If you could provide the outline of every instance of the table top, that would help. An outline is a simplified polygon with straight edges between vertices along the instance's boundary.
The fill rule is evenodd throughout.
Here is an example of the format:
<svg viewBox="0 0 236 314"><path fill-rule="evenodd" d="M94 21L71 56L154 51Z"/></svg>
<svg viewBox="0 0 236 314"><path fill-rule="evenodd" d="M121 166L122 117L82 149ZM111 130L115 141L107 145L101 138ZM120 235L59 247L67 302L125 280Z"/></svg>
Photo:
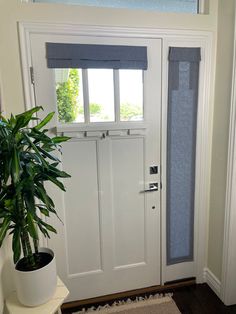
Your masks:
<svg viewBox="0 0 236 314"><path fill-rule="evenodd" d="M43 314L41 313L48 314L54 314L60 307L66 298L69 294L69 292L67 288L64 284L60 279L58 276L57 287L55 293L51 300L50 300L46 303L36 307L25 307L24 305L20 304L17 298L16 293L15 291L9 295L9 296L6 300L6 306L10 314Z"/></svg>

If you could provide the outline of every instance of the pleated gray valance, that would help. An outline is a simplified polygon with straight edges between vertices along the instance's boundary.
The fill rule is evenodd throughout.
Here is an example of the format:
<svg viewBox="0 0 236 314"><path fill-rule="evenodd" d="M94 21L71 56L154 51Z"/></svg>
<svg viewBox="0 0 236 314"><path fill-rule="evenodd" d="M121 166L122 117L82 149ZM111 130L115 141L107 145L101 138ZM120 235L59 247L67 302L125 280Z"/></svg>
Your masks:
<svg viewBox="0 0 236 314"><path fill-rule="evenodd" d="M46 55L48 68L80 68L84 69L89 68L118 69L138 69L147 70L147 47L139 46L104 45L82 44L60 43L46 43Z"/></svg>
<svg viewBox="0 0 236 314"><path fill-rule="evenodd" d="M169 54L169 61L173 61L182 62L180 61L187 62L199 62L201 59L201 53L200 48L190 48L174 47L170 47Z"/></svg>

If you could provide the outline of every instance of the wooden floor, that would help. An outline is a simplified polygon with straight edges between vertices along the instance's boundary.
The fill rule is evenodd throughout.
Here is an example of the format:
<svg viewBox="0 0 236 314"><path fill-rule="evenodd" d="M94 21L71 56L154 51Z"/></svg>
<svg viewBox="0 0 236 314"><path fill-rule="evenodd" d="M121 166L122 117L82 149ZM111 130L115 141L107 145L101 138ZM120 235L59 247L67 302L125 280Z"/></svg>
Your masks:
<svg viewBox="0 0 236 314"><path fill-rule="evenodd" d="M226 307L209 287L207 284L200 284L202 285L197 285L186 287L180 288L172 292L174 293L173 298L177 305L181 313L186 314L223 314L228 313L226 314L232 313L230 314L236 313L236 306Z"/></svg>
<svg viewBox="0 0 236 314"><path fill-rule="evenodd" d="M164 291L173 293L173 298L177 305L181 313L186 314L236 314L236 306L226 307L209 287L207 284L202 284L198 285L193 285ZM80 308L62 310L62 314L70 314L76 311L82 309Z"/></svg>

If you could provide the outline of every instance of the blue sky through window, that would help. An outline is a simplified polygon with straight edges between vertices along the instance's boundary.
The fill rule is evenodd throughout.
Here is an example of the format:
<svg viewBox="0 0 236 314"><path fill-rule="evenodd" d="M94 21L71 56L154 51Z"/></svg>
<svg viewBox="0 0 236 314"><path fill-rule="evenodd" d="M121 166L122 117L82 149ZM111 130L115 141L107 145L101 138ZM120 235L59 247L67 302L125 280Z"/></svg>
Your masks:
<svg viewBox="0 0 236 314"><path fill-rule="evenodd" d="M38 3L42 2L53 3L57 3L74 4L90 6L105 7L120 8L137 9L152 10L164 12L175 12L194 13L198 13L198 0L112 0L114 1L108 0L32 0Z"/></svg>

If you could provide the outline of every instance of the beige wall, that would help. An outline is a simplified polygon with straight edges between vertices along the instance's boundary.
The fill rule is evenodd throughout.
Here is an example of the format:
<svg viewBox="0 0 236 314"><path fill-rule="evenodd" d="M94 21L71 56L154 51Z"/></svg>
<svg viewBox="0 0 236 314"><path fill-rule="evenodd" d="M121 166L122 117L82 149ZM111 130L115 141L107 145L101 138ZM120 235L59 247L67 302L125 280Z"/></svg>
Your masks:
<svg viewBox="0 0 236 314"><path fill-rule="evenodd" d="M222 255L223 245L224 219L225 193L227 160L228 138L228 134L230 107L231 82L232 72L233 49L234 33L234 24L235 0L227 0L227 4L225 0L219 0L218 31L217 60L215 90L214 115L213 135L211 181L210 221L209 226L209 238L208 261L208 268L221 280Z"/></svg>
<svg viewBox="0 0 236 314"><path fill-rule="evenodd" d="M17 27L17 21L38 21L81 24L141 27L170 28L179 29L207 30L213 32L214 38L217 32L218 0L210 0L209 15L173 14L164 14L140 11L91 8L72 6L20 3L20 0L0 0L0 71L2 96L6 112L18 112L24 109L24 99L23 95L18 36ZM212 164L213 170L212 177L211 200L210 231L209 256L208 260L210 269L220 278L221 259L222 249L222 238L219 231L223 228L224 189L226 170L226 157L229 108L229 96L230 74L232 51L233 0L219 0L219 39L218 52L217 56L218 60L217 65L215 114L214 119L214 131ZM215 237L215 226L217 227L217 241ZM221 42L225 44L227 48L223 51L224 47ZM214 86L214 78L212 78L212 86ZM0 289L0 305L2 298ZM216 56L213 49L212 57ZM0 255L0 270L2 260ZM211 101L213 101L213 92L211 96Z"/></svg>
<svg viewBox="0 0 236 314"><path fill-rule="evenodd" d="M10 239L8 239L0 250L0 313L2 313L2 310L4 306L4 296L14 289L13 286L13 281L12 274L13 274L12 270L13 264L12 260L11 247Z"/></svg>
<svg viewBox="0 0 236 314"><path fill-rule="evenodd" d="M3 283L2 278L2 270L4 262L4 258L2 250L0 253L0 313L2 313L3 307L3 292L2 281Z"/></svg>

